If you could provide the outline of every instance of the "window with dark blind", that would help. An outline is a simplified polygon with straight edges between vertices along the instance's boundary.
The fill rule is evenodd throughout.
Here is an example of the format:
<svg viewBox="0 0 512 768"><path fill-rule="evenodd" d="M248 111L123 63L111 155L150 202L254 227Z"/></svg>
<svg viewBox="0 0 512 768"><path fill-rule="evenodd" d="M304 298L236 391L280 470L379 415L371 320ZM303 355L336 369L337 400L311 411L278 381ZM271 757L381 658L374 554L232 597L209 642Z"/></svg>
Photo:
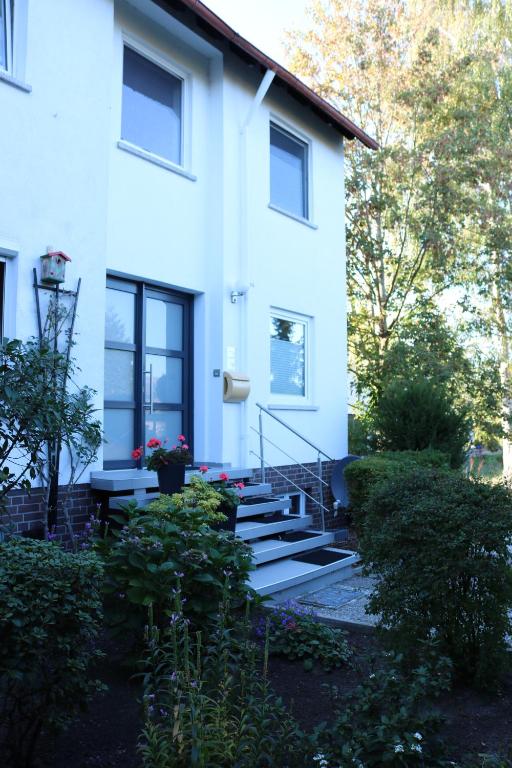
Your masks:
<svg viewBox="0 0 512 768"><path fill-rule="evenodd" d="M121 138L142 149L182 166L183 80L126 46L124 50L122 114L122 129Z"/></svg>
<svg viewBox="0 0 512 768"><path fill-rule="evenodd" d="M277 125L270 123L270 204L280 209L301 218L308 219L308 189L307 166L308 145Z"/></svg>

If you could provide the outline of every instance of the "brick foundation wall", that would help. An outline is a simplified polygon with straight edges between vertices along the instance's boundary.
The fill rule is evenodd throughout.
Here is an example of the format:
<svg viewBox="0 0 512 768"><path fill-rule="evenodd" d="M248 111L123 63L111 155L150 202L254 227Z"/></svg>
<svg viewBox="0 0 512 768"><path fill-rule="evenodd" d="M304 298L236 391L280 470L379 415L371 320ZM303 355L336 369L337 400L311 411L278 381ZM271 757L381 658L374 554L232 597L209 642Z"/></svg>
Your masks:
<svg viewBox="0 0 512 768"><path fill-rule="evenodd" d="M23 490L15 490L8 496L7 513L16 533L26 536L38 537L42 535L44 528L44 517L43 490L39 488L33 488L30 493ZM295 485L318 500L318 481L300 465L286 465L275 468L266 468L265 481L272 484L272 493L278 495L297 492ZM95 493L88 484L79 484L71 491L70 518L74 532L79 533L97 510L96 505L101 501L102 509L102 518L108 514L108 497L119 494ZM330 480L334 462L322 462L323 479L329 485L324 487L324 505L330 511L325 513L326 530L332 530L346 527L346 519L342 511L335 517L333 506L333 499L330 489ZM306 513L312 515L315 527L321 528L321 515L318 506L306 497ZM62 508L58 514L58 524L55 532L57 537L64 541L70 537L64 523ZM317 462L303 465L316 474ZM258 468L253 473L255 482L261 481L261 472ZM60 499L64 497L65 488L61 488ZM280 471L287 479L283 478L279 473Z"/></svg>
<svg viewBox="0 0 512 768"><path fill-rule="evenodd" d="M15 490L8 495L6 516L5 523L12 523L15 533L36 538L42 537L44 530L44 522L45 514L44 509L43 488L33 488L30 493L24 490ZM69 515L73 529L77 534L82 530L85 524L96 510L96 500L89 484L79 484L73 488L70 495ZM58 512L58 520L55 532L58 539L65 540L70 537L64 522L63 510L60 508ZM64 498L65 488L61 488L59 494L60 500Z"/></svg>

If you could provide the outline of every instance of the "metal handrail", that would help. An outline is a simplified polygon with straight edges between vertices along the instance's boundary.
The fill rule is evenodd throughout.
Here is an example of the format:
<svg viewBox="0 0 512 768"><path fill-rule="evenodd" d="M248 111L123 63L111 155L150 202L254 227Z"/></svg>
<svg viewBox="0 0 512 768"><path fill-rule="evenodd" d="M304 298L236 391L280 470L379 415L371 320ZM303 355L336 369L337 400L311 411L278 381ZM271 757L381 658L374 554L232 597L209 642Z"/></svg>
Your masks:
<svg viewBox="0 0 512 768"><path fill-rule="evenodd" d="M309 445L313 448L320 454L326 457L330 462L335 460L327 454L321 449L309 440L302 435L292 427L274 414L265 407L258 403L255 403L257 407L278 422L287 429Z"/></svg>
<svg viewBox="0 0 512 768"><path fill-rule="evenodd" d="M287 482L296 488L307 497L320 507L321 511L322 521L322 528L325 532L325 515L324 513L330 511L325 506L298 485L296 483L275 467L274 467L256 452L250 449L250 454L254 455L255 457L259 459L262 464L265 464L279 475L284 478Z"/></svg>
<svg viewBox="0 0 512 768"><path fill-rule="evenodd" d="M259 409L259 430L251 427L254 432L259 435L259 443L260 451L259 455L254 451L250 450L250 453L260 459L260 464L262 481L265 482L265 470L267 466L275 471L289 483L300 490L320 508L322 519L322 528L325 532L325 511L329 511L324 505L324 493L323 486L328 487L328 483L323 479L322 455L330 461L334 461L328 454L302 435L296 430L259 403L255 403ZM317 474L299 462L263 434L263 413L267 414L293 434L314 449L317 453ZM290 459L317 480L318 484L318 499L316 499L301 488L283 473L264 459L264 443L267 442Z"/></svg>
<svg viewBox="0 0 512 768"><path fill-rule="evenodd" d="M329 484L298 460L289 454L283 449L268 438L258 431L255 427L251 426L250 429L260 436L264 440L282 453L288 458L303 469L313 477L327 487Z"/></svg>

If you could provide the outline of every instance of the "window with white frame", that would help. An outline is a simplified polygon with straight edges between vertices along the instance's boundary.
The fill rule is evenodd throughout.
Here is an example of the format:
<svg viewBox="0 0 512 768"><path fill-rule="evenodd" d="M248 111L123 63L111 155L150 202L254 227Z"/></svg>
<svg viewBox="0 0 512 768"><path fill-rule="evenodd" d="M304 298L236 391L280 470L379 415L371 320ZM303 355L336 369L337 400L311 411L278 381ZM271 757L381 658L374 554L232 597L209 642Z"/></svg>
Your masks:
<svg viewBox="0 0 512 768"><path fill-rule="evenodd" d="M309 346L309 329L310 319L304 316L272 310L270 320L270 364L271 378L270 387L272 395L277 395L279 400L288 399L295 401L299 399L306 400L309 396L309 376L308 372Z"/></svg>
<svg viewBox="0 0 512 768"><path fill-rule="evenodd" d="M12 0L0 0L0 69L8 72L12 72L12 64L13 28L12 24L13 20L13 4Z"/></svg>
<svg viewBox="0 0 512 768"><path fill-rule="evenodd" d="M182 154L184 83L182 78L152 61L126 45L124 49L123 75L122 122L121 138L140 148L178 165L183 165Z"/></svg>
<svg viewBox="0 0 512 768"><path fill-rule="evenodd" d="M300 218L309 219L308 193L308 144L280 126L271 122L270 127L270 204L284 211Z"/></svg>

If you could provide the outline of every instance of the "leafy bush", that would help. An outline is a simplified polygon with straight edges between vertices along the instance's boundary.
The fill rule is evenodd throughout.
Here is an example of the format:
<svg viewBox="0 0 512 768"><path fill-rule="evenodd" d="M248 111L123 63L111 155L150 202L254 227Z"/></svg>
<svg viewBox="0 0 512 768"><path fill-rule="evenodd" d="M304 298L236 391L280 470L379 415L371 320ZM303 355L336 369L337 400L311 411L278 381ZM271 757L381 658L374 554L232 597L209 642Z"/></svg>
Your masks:
<svg viewBox="0 0 512 768"><path fill-rule="evenodd" d="M437 732L441 723L441 717L428 701L450 687L450 664L447 659L439 658L427 648L425 661L410 672L404 672L403 661L399 655L389 654L354 692L344 696L334 689L335 718L332 724L320 726L317 733L318 748L325 760L325 765L352 768L356 766L402 768L419 765L432 767L446 765L442 760L442 746L437 736Z"/></svg>
<svg viewBox="0 0 512 768"><path fill-rule="evenodd" d="M378 485L414 471L420 466L446 468L449 460L446 455L439 451L430 449L420 451L385 451L351 463L345 468L345 476L348 487L351 508L356 515L360 514L370 495Z"/></svg>
<svg viewBox="0 0 512 768"><path fill-rule="evenodd" d="M250 640L251 623L248 610L236 636L228 626L231 622L228 601L224 598L213 627L209 643L205 646L200 632L190 636L188 624L181 610L181 594L175 594L174 610L170 626L160 633L153 627L149 632L148 647L144 662L144 688L145 722L139 745L145 768L188 768L208 766L219 768L260 768L273 766L304 768L311 765L312 748L283 704L272 692L267 679L267 656L261 664L258 660L258 649Z"/></svg>
<svg viewBox="0 0 512 768"><path fill-rule="evenodd" d="M257 634L260 638L265 637L268 630L269 649L271 654L282 655L291 660L301 659L304 663L304 667L307 671L312 669L315 661L319 662L326 671L342 666L351 657L351 652L347 642L345 633L338 629L331 628L316 619L313 612L297 603L290 601L270 610L266 616L260 617L256 630Z"/></svg>
<svg viewBox="0 0 512 768"><path fill-rule="evenodd" d="M179 584L186 598L185 615L198 627L205 627L215 616L226 573L230 576L229 581L233 605L243 602L248 590L247 581L252 555L249 547L229 533L213 531L207 524L208 517L200 508L179 510L173 509L171 519L159 512L144 514L136 508L130 508L127 520L117 518L126 525L99 543L105 559L105 585L107 616L109 623L120 632L141 640L149 604L153 606L156 623L160 626L172 612L173 592Z"/></svg>
<svg viewBox="0 0 512 768"><path fill-rule="evenodd" d="M398 380L390 382L382 392L377 403L374 414L375 442L378 449L397 451L419 451L430 448L439 450L449 455L451 467L460 467L464 459L464 447L468 440L470 426L465 411L456 409L445 388L437 385L427 379L418 379L408 382Z"/></svg>
<svg viewBox="0 0 512 768"><path fill-rule="evenodd" d="M456 474L422 470L381 486L372 494L363 511L366 515L360 538L360 554L377 579L374 593L369 602L369 611L381 614L381 623L395 646L411 652L419 639L437 638L442 652L451 658L458 676L484 684L493 680L499 675L508 657L505 637L512 629L508 612L512 607L512 571L508 546L512 539L512 493L503 486L475 482Z"/></svg>
<svg viewBox="0 0 512 768"><path fill-rule="evenodd" d="M147 509L149 513L170 521L177 520L183 520L183 510L199 510L200 514L195 516L198 526L218 522L226 519L225 515L218 511L223 499L221 495L208 483L198 476L191 476L189 485L184 487L182 492L170 495L162 494L148 505Z"/></svg>
<svg viewBox="0 0 512 768"><path fill-rule="evenodd" d="M1 764L26 768L32 764L36 745L41 729L55 730L67 724L84 705L93 692L101 688L99 682L88 679L89 666L99 655L94 646L101 624L102 615L100 594L102 571L101 564L96 555L90 552L72 554L64 551L55 543L14 538L0 545L0 751L4 760Z"/></svg>

